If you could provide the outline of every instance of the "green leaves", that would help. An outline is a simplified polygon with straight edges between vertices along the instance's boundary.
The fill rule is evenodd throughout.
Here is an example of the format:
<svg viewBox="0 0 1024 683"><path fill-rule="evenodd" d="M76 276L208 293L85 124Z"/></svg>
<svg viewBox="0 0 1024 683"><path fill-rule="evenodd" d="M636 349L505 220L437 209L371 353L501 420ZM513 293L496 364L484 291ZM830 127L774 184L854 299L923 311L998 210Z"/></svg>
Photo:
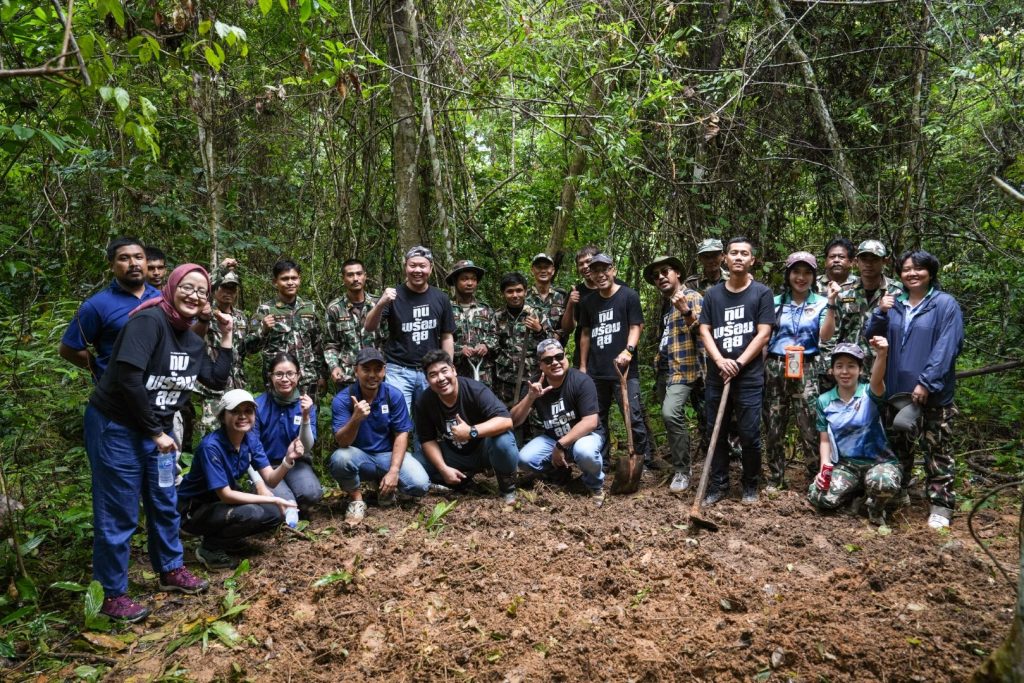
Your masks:
<svg viewBox="0 0 1024 683"><path fill-rule="evenodd" d="M99 93L103 101L107 102L114 100L121 112L126 111L130 103L130 97L128 93L124 88L118 87L103 86L99 88Z"/></svg>
<svg viewBox="0 0 1024 683"><path fill-rule="evenodd" d="M108 617L99 613L104 600L104 592L102 587L98 581L94 580L90 582L83 599L85 628L89 630L105 631L110 629L110 621Z"/></svg>

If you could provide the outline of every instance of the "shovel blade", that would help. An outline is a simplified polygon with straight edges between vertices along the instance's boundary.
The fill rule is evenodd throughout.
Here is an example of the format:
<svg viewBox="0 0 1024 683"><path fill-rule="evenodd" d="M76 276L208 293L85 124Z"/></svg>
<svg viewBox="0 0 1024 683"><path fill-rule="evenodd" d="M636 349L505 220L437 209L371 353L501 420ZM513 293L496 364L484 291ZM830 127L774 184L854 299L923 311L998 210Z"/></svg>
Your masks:
<svg viewBox="0 0 1024 683"><path fill-rule="evenodd" d="M638 490L643 471L643 457L637 454L632 453L626 456L619 457L617 461L615 477L612 483L611 492L618 495L625 495L634 493Z"/></svg>

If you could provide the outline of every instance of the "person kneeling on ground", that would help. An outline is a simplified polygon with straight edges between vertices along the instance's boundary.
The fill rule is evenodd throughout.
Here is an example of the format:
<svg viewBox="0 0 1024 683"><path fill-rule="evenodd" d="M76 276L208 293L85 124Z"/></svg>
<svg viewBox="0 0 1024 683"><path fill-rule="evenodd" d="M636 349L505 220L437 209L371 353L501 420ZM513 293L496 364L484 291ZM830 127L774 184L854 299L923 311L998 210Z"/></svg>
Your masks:
<svg viewBox="0 0 1024 683"><path fill-rule="evenodd" d="M284 509L296 507L295 502L272 494L271 488L278 485L302 453L301 442L293 442L279 466L272 468L259 440L253 432L256 419L256 402L250 393L240 388L225 393L221 400L217 417L222 427L203 438L195 454L191 468L178 488L178 506L183 531L203 537L195 557L209 569L232 569L240 562L229 553L241 551L245 537L273 530L284 522ZM237 480L248 472L255 486L256 493L247 493L238 489Z"/></svg>
<svg viewBox="0 0 1024 683"><path fill-rule="evenodd" d="M539 343L536 351L542 373L540 381L528 383L528 394L511 409L513 423L517 426L525 422L533 408L542 422L544 432L527 443L519 453L519 467L525 471L541 472L552 467L568 469L573 461L579 466L583 483L588 488L595 503L600 506L604 500L601 448L604 441L598 418L597 391L592 378L570 366L562 346L556 339L548 339Z"/></svg>
<svg viewBox="0 0 1024 683"><path fill-rule="evenodd" d="M449 353L438 349L423 355L422 366L430 390L419 397L415 412L415 426L422 444L422 453L414 454L424 467L432 482L458 488L468 484L474 474L488 468L493 469L503 501L507 504L515 503L515 476L519 454L512 431L513 424L509 411L488 387L469 378L458 376Z"/></svg>
<svg viewBox="0 0 1024 683"><path fill-rule="evenodd" d="M353 526L365 518L366 506L360 488L360 478L379 480L378 504L391 506L396 500L396 490L407 496L418 498L424 496L429 488L429 479L421 464L413 458L406 456L412 424L402 391L386 382L386 365L382 353L370 346L359 350L354 370L356 382L337 393L332 403L334 437L339 448L332 454L329 467L332 475L351 499L346 512L346 522Z"/></svg>
<svg viewBox="0 0 1024 683"><path fill-rule="evenodd" d="M866 492L869 519L876 524L885 525L884 511L886 503L900 491L901 472L898 460L889 447L880 415L880 407L884 405L885 381L888 343L885 337L876 336L869 341L876 355L872 368L870 385L858 381L866 353L858 345L850 343L837 344L831 356L831 367L837 386L816 399L817 425L819 435L820 470L808 490L809 501L821 510L834 510L849 502L857 493Z"/></svg>

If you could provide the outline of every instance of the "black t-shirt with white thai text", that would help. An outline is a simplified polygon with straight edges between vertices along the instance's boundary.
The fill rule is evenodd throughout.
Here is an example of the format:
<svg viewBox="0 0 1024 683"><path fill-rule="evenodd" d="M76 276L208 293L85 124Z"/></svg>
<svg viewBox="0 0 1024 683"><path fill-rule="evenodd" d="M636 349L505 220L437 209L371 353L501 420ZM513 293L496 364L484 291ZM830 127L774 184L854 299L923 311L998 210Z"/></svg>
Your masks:
<svg viewBox="0 0 1024 683"><path fill-rule="evenodd" d="M473 454L484 443L482 438L471 439L466 442L458 442L452 437L451 427L457 424L456 415L470 426L478 425L496 416L510 417L509 411L506 407L487 386L470 378L458 377L458 396L454 405L450 407L445 405L433 390L424 391L417 401L414 417L417 434L421 442L438 441L444 440L448 446L463 454Z"/></svg>
<svg viewBox="0 0 1024 683"><path fill-rule="evenodd" d="M543 422L544 432L549 437L557 440L566 434L584 417L598 414L598 402L596 388L592 379L587 375L574 368L569 368L561 385L536 399L532 406ZM595 431L602 430L600 426Z"/></svg>
<svg viewBox="0 0 1024 683"><path fill-rule="evenodd" d="M761 324L773 325L775 321L772 294L768 287L757 281L752 281L746 289L738 293L729 292L723 281L708 289L705 293L699 321L701 325L709 325L717 348L723 357L735 360L739 358L757 334L757 326ZM758 353L741 371L739 377L745 384L756 385L763 384L764 378L762 354ZM709 370L706 380L709 384L722 385L722 379L709 362Z"/></svg>
<svg viewBox="0 0 1024 683"><path fill-rule="evenodd" d="M407 367L418 367L423 356L429 351L441 348L441 334L455 332L455 322L450 300L442 291L430 285L425 292L419 293L410 290L404 283L396 287L397 297L382 313L382 318L388 322L389 336L384 348L384 354L387 360Z"/></svg>
<svg viewBox="0 0 1024 683"><path fill-rule="evenodd" d="M610 298L605 298L598 293L593 294L581 300L580 328L589 328L590 340L587 364L587 374L594 379L619 379L612 362L627 347L630 325L642 325L644 321L639 296L634 290L624 285L620 285L617 291ZM638 362L635 354L629 366L629 378L638 377Z"/></svg>

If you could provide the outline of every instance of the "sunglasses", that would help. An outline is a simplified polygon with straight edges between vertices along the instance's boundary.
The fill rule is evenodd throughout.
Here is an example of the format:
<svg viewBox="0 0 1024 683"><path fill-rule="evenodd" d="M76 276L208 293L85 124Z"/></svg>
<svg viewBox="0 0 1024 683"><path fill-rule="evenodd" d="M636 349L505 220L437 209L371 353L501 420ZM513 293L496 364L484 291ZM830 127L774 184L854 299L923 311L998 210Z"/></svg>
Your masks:
<svg viewBox="0 0 1024 683"><path fill-rule="evenodd" d="M541 358L540 362L546 365L550 365L556 362L562 362L565 358L565 352L561 352L553 355Z"/></svg>

